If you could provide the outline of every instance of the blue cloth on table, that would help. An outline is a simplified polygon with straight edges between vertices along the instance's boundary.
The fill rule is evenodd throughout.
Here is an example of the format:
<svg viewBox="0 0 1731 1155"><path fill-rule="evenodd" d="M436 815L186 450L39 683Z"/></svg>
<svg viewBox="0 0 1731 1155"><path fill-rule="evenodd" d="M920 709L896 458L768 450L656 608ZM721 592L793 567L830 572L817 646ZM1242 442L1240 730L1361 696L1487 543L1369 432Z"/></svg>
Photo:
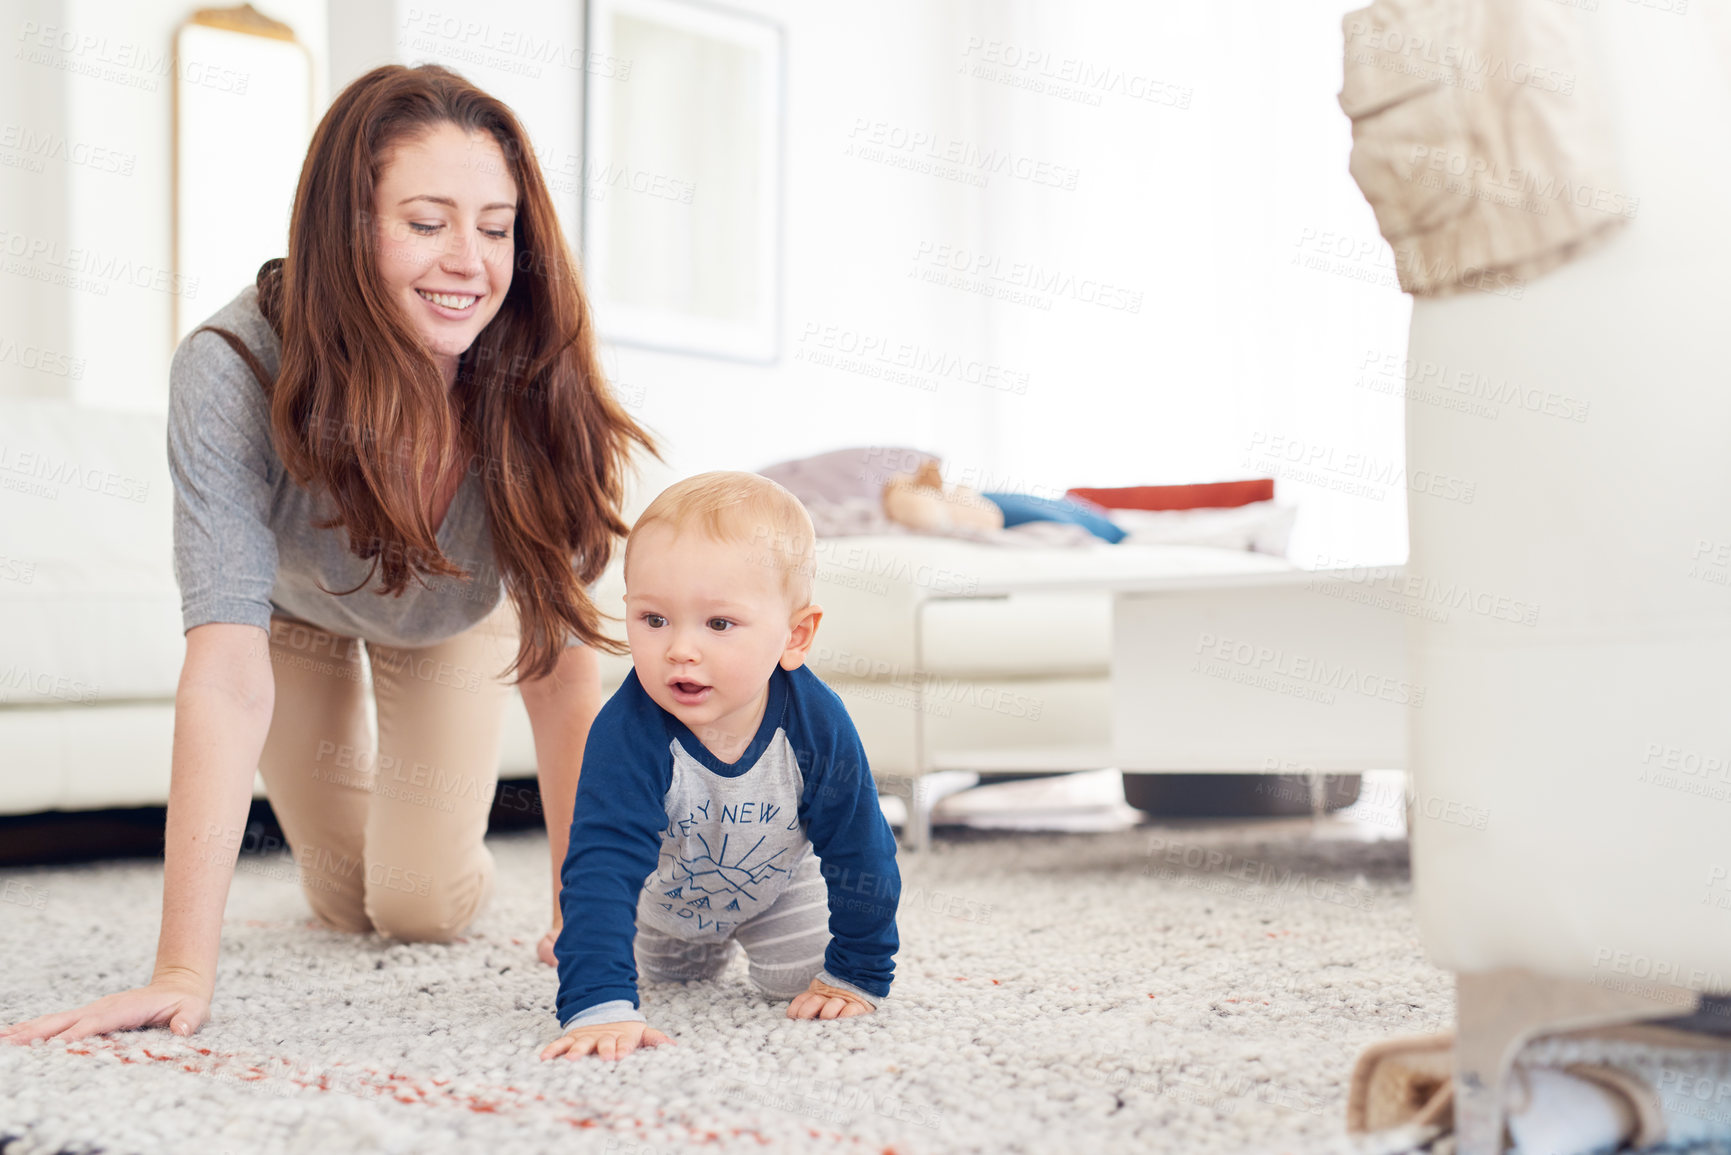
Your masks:
<svg viewBox="0 0 1731 1155"><path fill-rule="evenodd" d="M1116 544L1128 535L1124 530L1089 506L1068 498L1054 499L1014 493L987 492L981 495L1003 510L1005 528L1033 521L1050 521L1079 525L1111 544Z"/></svg>

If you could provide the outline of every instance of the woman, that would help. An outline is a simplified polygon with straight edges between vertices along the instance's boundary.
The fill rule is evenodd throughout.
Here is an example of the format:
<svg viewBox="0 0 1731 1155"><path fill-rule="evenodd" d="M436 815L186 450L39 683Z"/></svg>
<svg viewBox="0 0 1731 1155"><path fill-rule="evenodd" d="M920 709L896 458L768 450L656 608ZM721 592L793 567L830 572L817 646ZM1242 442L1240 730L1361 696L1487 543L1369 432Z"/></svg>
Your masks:
<svg viewBox="0 0 1731 1155"><path fill-rule="evenodd" d="M625 528L618 512L630 447L656 448L605 388L587 304L526 135L508 108L444 68L383 66L354 81L333 103L312 139L292 208L288 256L181 342L170 369L169 460L175 488L174 549L188 647L176 696L161 932L150 984L6 1029L13 1042L162 1024L188 1036L209 1016L224 905L258 767L318 920L336 929L447 942L473 920L492 890L492 861L482 842L497 775L501 717L515 675L533 726L554 884L553 923L539 950L548 963L558 924L558 882L586 734L601 699L595 647L617 652L588 593ZM379 722L376 756L366 720L361 654L369 662Z"/></svg>

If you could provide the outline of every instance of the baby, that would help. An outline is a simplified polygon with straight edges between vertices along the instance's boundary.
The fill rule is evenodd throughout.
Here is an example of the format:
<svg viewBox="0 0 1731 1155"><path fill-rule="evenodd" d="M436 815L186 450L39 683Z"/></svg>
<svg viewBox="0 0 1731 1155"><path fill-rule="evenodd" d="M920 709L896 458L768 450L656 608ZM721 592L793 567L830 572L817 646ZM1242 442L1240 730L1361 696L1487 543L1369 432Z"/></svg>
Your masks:
<svg viewBox="0 0 1731 1155"><path fill-rule="evenodd" d="M599 712L587 739L561 888L563 925L555 944L559 981L556 1013L565 1031L540 1056L621 1058L640 1046L672 1042L638 1010L637 973L657 982L713 978L722 972L738 943L744 948L752 982L773 998L791 998L790 1019L835 1018L870 1013L889 991L898 941L895 919L900 889L894 838L883 816L861 742L838 696L803 664L823 613L811 599L815 533L805 508L784 488L756 474L712 471L676 483L653 501L634 525L625 545L626 630L635 669Z"/></svg>

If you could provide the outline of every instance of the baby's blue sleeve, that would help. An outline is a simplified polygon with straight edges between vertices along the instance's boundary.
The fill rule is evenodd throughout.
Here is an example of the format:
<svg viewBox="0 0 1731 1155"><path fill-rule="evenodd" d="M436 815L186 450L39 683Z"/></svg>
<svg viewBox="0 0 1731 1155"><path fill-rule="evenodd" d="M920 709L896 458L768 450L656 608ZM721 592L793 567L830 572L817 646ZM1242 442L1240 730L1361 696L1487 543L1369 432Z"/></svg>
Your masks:
<svg viewBox="0 0 1731 1155"><path fill-rule="evenodd" d="M839 697L803 666L793 672L799 690L791 720L804 733L788 735L805 779L799 812L827 883L830 937L821 978L841 980L838 985L855 987L876 999L888 995L899 945L896 916L901 888L894 835L882 813L863 745Z"/></svg>
<svg viewBox="0 0 1731 1155"><path fill-rule="evenodd" d="M639 1006L633 948L638 897L644 881L657 865L662 831L666 828L665 797L671 782L671 755L664 721L632 671L598 714L587 738L567 852L561 871L562 928L554 945L559 980L556 1013L563 1028L580 1018L582 1022L642 1019L640 1012L623 1013ZM620 1004L594 1016L583 1014L604 1004Z"/></svg>

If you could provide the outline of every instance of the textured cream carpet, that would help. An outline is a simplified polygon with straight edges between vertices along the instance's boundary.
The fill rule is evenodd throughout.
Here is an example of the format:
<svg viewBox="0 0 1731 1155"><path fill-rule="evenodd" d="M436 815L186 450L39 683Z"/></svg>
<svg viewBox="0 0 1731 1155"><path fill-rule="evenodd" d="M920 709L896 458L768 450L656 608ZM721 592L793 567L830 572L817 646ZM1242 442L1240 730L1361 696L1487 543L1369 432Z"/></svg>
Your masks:
<svg viewBox="0 0 1731 1155"><path fill-rule="evenodd" d="M742 960L714 985L646 987L645 1011L680 1043L620 1062L540 1063L534 1054L554 1034L554 975L532 957L547 905L544 839L523 833L494 837L501 891L465 943L409 947L311 929L287 859L245 858L230 901L213 1021L189 1041L158 1030L80 1044L0 1045L0 1152L58 1152L607 1151L619 1155L703 1151L1319 1152L1336 1148L1342 1135L1344 1077L1361 1045L1390 1034L1444 1029L1451 1013L1451 982L1423 959L1410 914L1406 843L1333 820L1141 828L1106 834L975 834L944 838L930 856L903 855L902 947L894 993L878 1015L831 1024L793 1023L747 984ZM7 1021L80 1002L148 976L160 902L160 863L0 871L5 960L0 1016Z"/></svg>

